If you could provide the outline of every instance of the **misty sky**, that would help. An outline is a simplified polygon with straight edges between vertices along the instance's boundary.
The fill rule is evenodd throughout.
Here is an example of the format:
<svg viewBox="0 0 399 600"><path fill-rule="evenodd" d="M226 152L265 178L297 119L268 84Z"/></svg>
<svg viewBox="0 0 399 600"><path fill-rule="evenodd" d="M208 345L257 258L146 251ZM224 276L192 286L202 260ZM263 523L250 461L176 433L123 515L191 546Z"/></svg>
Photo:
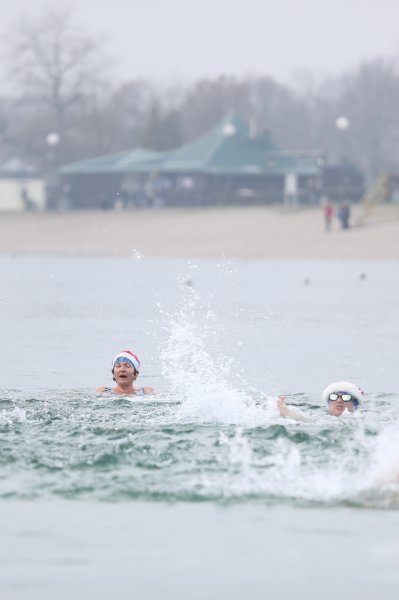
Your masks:
<svg viewBox="0 0 399 600"><path fill-rule="evenodd" d="M363 59L381 56L399 57L399 0L144 0L83 0L68 2L57 0L1 0L2 28L9 26L20 15L37 15L47 6L72 6L76 24L91 34L104 34L107 41L107 52L112 57L116 79L126 79L141 76L164 83L181 81L188 82L204 76L216 76L221 74L254 75L270 75L279 80L289 82L301 71L311 71L317 78L337 73L356 65Z"/></svg>

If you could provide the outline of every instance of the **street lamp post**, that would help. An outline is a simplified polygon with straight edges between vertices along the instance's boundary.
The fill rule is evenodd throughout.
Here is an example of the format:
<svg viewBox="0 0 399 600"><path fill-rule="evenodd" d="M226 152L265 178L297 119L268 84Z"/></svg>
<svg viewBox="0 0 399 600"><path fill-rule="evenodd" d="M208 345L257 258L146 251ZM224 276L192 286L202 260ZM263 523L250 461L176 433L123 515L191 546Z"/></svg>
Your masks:
<svg viewBox="0 0 399 600"><path fill-rule="evenodd" d="M345 182L343 179L345 176L344 170L345 168L345 164L348 160L347 151L347 133L350 127L350 120L346 116L342 115L337 117L335 121L335 125L338 132L339 140L339 157L338 178L339 183L338 187L340 200L343 200L345 195Z"/></svg>
<svg viewBox="0 0 399 600"><path fill-rule="evenodd" d="M49 132L45 139L47 147L47 173L45 185L46 209L56 209L58 202L58 179L56 170L57 168L57 148L60 142L60 135L56 132Z"/></svg>
<svg viewBox="0 0 399 600"><path fill-rule="evenodd" d="M347 132L350 127L350 123L349 119L345 116L340 116L335 120L335 125L339 133L340 160L343 164L347 158L346 153L347 149L346 145L347 139Z"/></svg>

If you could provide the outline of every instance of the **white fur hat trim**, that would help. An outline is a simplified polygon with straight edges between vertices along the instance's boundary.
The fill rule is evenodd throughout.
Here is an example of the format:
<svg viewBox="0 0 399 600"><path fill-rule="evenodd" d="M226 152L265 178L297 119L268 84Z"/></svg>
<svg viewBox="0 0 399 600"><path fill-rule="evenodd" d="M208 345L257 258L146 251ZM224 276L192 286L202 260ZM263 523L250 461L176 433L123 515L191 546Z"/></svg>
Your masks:
<svg viewBox="0 0 399 600"><path fill-rule="evenodd" d="M129 350L123 350L123 351L116 355L113 360L112 365L114 368L116 360L120 358L123 358L127 360L132 363L137 373L140 369L140 362L137 356L134 354Z"/></svg>
<svg viewBox="0 0 399 600"><path fill-rule="evenodd" d="M344 391L350 393L361 405L363 398L363 391L352 383L344 381L332 383L326 387L322 393L322 398L326 403L330 394L335 392Z"/></svg>

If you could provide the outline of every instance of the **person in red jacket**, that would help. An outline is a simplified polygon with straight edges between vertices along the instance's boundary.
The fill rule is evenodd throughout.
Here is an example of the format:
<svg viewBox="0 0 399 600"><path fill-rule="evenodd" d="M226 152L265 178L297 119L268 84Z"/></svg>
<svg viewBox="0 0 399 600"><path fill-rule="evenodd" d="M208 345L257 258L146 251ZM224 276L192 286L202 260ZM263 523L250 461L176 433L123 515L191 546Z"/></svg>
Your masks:
<svg viewBox="0 0 399 600"><path fill-rule="evenodd" d="M324 204L323 211L325 226L325 230L330 232L331 228L332 221L333 215L333 209L331 204L328 201Z"/></svg>

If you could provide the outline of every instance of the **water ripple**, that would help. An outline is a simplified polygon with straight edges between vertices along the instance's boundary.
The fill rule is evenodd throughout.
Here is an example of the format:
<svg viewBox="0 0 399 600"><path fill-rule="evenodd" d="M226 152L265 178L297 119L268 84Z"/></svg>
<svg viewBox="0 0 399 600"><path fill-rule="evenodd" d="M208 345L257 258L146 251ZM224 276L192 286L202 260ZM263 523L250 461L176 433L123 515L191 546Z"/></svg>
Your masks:
<svg viewBox="0 0 399 600"><path fill-rule="evenodd" d="M320 409L320 419L310 423L297 423L282 419L267 407L242 404L242 419L235 414L236 423L220 423L220 416L212 423L208 417L201 422L196 411L194 418L180 402L166 399L136 402L125 399L106 398L78 390L63 393L41 392L33 396L14 391L2 392L0 403L0 498L32 499L59 496L70 499L95 499L115 502L131 498L188 502L213 501L222 503L260 501L268 504L376 506L383 508L399 508L399 490L396 477L399 471L398 428L389 417L396 396L383 395L384 406L378 417L369 413L342 423L326 418Z"/></svg>

